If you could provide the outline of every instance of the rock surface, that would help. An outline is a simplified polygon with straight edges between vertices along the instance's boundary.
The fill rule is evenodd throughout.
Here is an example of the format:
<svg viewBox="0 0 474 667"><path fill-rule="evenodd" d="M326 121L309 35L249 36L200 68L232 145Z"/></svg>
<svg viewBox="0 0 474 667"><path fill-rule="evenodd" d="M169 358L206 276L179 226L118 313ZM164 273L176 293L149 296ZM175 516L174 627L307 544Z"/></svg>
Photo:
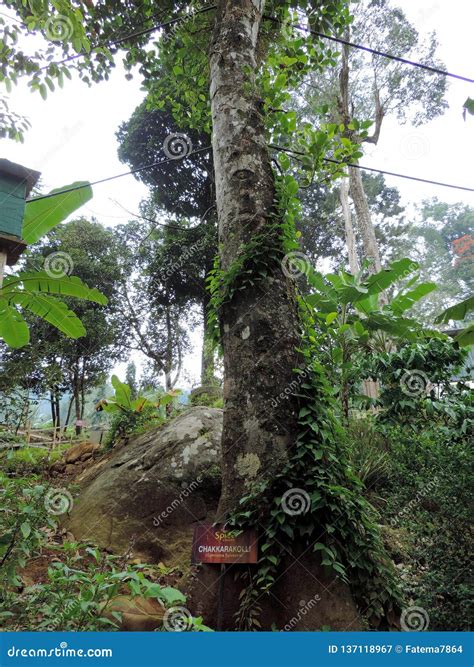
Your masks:
<svg viewBox="0 0 474 667"><path fill-rule="evenodd" d="M89 540L115 553L122 553L131 548L134 553L150 561L164 561L167 565L189 567L192 538L195 523L209 518L213 520L220 491L220 442L222 430L222 409L195 407L187 410L167 424L124 442L91 465L74 480L81 485L81 491L66 524L77 540Z"/></svg>
<svg viewBox="0 0 474 667"><path fill-rule="evenodd" d="M67 529L79 540L89 540L117 554L129 550L145 562L162 562L169 567L175 567L186 576L179 586L188 596L186 606L194 616L203 616L205 624L216 629L219 615L217 602L220 596L221 568L217 565L201 565L191 569L191 550L194 527L197 522L214 520L220 493L220 444L222 429L222 409L195 407L187 410L166 425L130 439L94 462L74 480L81 485L82 490L67 521ZM262 613L260 619L262 629L271 630L274 623L281 630L317 630L329 625L333 630L357 630L363 627L348 588L321 565L313 552L292 544L292 553L282 565L282 571L270 595L261 597ZM162 622L161 610L143 606L142 601L121 596L116 609L124 614L122 630L152 630ZM223 596L222 620L224 629L234 629L243 582L237 575L248 566L234 565L228 567Z"/></svg>
<svg viewBox="0 0 474 667"><path fill-rule="evenodd" d="M163 624L163 620L165 613L163 606L155 599L138 597L134 597L122 595L113 599L104 613L104 616L119 626L121 631L154 631ZM119 613L121 617L120 621L113 615L113 611Z"/></svg>
<svg viewBox="0 0 474 667"><path fill-rule="evenodd" d="M99 449L99 445L96 445L89 442L82 442L72 446L72 447L67 450L64 456L64 460L66 464L73 464L79 461L84 461L92 457L95 452Z"/></svg>

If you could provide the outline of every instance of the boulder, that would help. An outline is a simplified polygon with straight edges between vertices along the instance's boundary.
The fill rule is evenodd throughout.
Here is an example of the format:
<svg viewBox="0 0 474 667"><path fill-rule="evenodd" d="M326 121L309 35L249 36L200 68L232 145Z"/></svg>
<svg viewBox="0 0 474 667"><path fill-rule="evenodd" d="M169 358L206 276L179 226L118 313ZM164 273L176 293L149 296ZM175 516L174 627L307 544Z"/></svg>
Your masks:
<svg viewBox="0 0 474 667"><path fill-rule="evenodd" d="M166 424L123 442L87 468L74 480L81 486L81 491L66 522L68 528L78 540L89 540L114 553L123 553L131 548L135 555L152 562L163 561L168 565L181 567L182 563L189 565L194 524L205 519L213 520L220 492L220 443L222 431L222 409L193 406Z"/></svg>
<svg viewBox="0 0 474 667"><path fill-rule="evenodd" d="M150 598L136 597L121 595L111 600L103 614L107 618L119 626L120 630L125 631L153 631L162 626L165 613L163 606L157 600ZM115 616L113 612L120 614L120 620Z"/></svg>
<svg viewBox="0 0 474 667"><path fill-rule="evenodd" d="M72 446L66 451L64 457L64 461L68 464L73 464L80 460L86 460L84 457L90 458L99 449L99 445L96 445L89 442L82 442Z"/></svg>
<svg viewBox="0 0 474 667"><path fill-rule="evenodd" d="M247 571L247 566L237 565L228 566L223 590L221 568L217 565L202 565L191 568L191 551L194 528L197 522L214 520L220 493L220 445L222 430L223 411L215 408L191 407L165 425L129 439L107 453L75 478L82 488L70 514L64 521L76 540L91 541L116 554L129 552L130 557L146 562L162 562L169 567L176 567L184 577L177 585L187 596L186 608L195 616L203 616L205 625L216 628L219 620L218 601L221 600L222 629L235 629L235 614L240 604L243 581L240 575ZM261 629L270 630L275 626L281 630L318 630L327 625L334 630L359 630L363 627L348 587L323 566L314 552L293 543L270 595L261 597ZM111 609L123 613L121 629L143 630L156 628L161 622L162 609L151 609L141 600L120 596Z"/></svg>

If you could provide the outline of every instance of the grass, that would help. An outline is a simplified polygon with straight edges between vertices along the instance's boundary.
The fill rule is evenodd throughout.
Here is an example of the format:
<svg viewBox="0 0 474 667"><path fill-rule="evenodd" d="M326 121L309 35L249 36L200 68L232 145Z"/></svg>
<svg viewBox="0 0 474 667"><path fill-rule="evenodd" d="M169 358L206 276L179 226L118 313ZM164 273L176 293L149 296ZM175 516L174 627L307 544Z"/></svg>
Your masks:
<svg viewBox="0 0 474 667"><path fill-rule="evenodd" d="M61 459L65 450L69 448L69 444L57 446L53 451L36 447L24 447L17 449L4 451L0 453L0 467L5 471L31 470L34 471L40 469L46 465L51 464Z"/></svg>

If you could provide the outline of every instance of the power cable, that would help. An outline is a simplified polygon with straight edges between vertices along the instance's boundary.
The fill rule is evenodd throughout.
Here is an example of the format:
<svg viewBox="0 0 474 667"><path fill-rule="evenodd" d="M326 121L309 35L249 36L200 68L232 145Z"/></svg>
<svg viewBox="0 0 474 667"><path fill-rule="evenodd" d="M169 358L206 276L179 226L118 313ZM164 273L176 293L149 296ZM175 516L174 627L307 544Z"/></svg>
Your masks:
<svg viewBox="0 0 474 667"><path fill-rule="evenodd" d="M359 44L337 37L313 30L303 25L290 22L290 26L319 37L373 54L382 57L389 59L434 73L470 83L474 83L474 79L460 75L428 65L427 65L391 54L377 50L367 46ZM264 14L264 18L275 23L283 24L281 19Z"/></svg>
<svg viewBox="0 0 474 667"><path fill-rule="evenodd" d="M324 161L332 163L364 170L413 181L470 192L474 192L474 188L447 183L399 173L370 167L354 163L349 163L335 160L331 158L323 158ZM132 175L176 161L176 158L168 158L132 170L94 181L94 182L67 188L61 191L38 196L27 200L27 202L37 201L54 197L60 194L64 194L117 179L125 176ZM306 156L306 153L274 145L269 145L272 149L296 155ZM179 159L184 159L211 149L211 145L194 151Z"/></svg>
<svg viewBox="0 0 474 667"><path fill-rule="evenodd" d="M472 192L474 192L474 188L441 182L422 178L379 169L365 166L355 163L340 161L330 158L323 158L323 161L345 166L352 167L362 170L374 172L405 179L429 184ZM270 147L278 151L302 156L306 156L307 154L301 151L297 151L271 144Z"/></svg>
<svg viewBox="0 0 474 667"><path fill-rule="evenodd" d="M58 195L76 191L88 187L96 185L129 175L133 175L142 171L153 168L176 161L176 158L168 158L163 160L152 163L123 173L97 180L93 182L64 189L60 191L38 196L27 200L27 203L50 198ZM211 149L211 146L206 147L195 150L179 158L181 160Z"/></svg>

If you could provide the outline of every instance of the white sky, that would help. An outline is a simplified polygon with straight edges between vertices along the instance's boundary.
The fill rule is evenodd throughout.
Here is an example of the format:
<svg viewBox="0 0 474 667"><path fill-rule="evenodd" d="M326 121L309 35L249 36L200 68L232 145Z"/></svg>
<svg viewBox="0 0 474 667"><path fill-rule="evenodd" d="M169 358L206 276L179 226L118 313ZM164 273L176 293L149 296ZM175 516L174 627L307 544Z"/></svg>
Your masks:
<svg viewBox="0 0 474 667"><path fill-rule="evenodd" d="M32 125L23 145L3 139L1 156L42 172L42 180L46 189L66 185L76 180L95 180L129 170L118 161L115 133L120 123L126 120L144 97L138 77L128 82L118 67L109 80L89 88L78 80L66 81L64 89L58 89L43 102L38 93L29 92L26 80L21 80L8 98L11 109L28 117ZM468 96L474 97L474 85L450 79L447 97L449 108L444 116L421 127L401 126L391 118L385 120L379 145L370 147L363 160L366 165L430 179L474 187L472 160L474 144L474 117L468 115L465 122L462 117L462 105ZM440 44L439 55L449 71L474 79L474 66L472 60L472 27L474 23L474 3L470 0L398 0L397 5L401 7L420 33L428 33L435 29ZM128 221L129 215L113 201L136 213L140 200L146 195L147 189L132 177L128 176L94 187L94 198L79 212L87 216L95 215L102 224L111 226ZM387 177L387 183L399 189L406 204L435 196L450 203L461 201L474 207L474 194ZM196 381L199 370L199 349L187 360L186 367Z"/></svg>

